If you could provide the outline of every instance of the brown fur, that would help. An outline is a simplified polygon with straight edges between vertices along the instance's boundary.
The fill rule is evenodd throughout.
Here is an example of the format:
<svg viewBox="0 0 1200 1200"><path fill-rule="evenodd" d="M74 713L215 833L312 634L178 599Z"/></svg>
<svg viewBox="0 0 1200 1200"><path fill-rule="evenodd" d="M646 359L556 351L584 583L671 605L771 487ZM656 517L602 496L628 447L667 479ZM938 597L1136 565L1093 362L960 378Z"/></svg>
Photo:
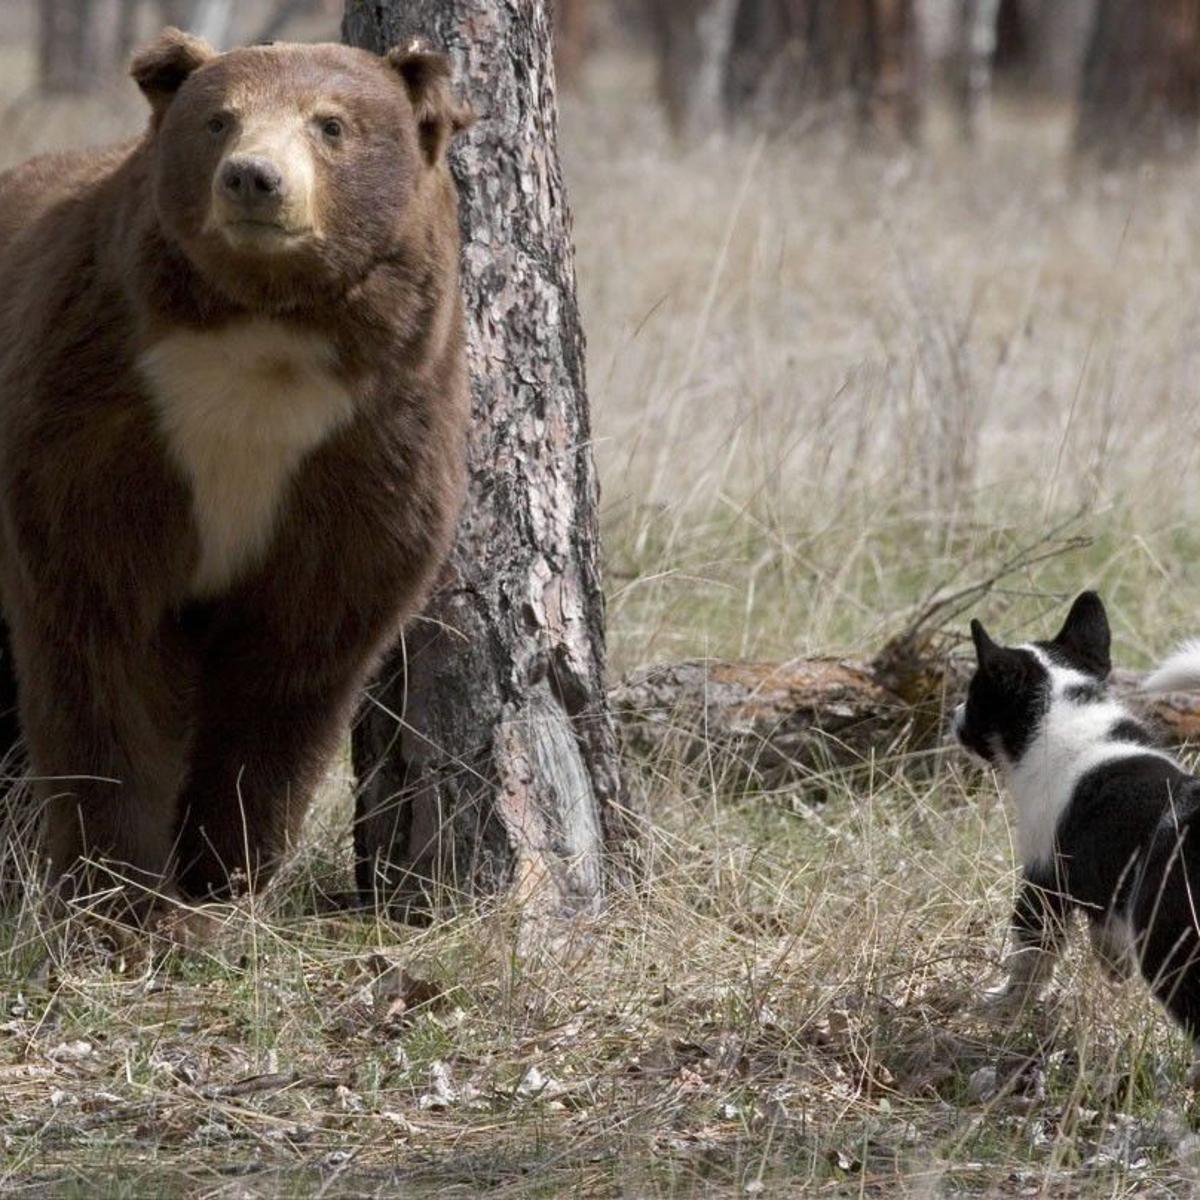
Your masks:
<svg viewBox="0 0 1200 1200"><path fill-rule="evenodd" d="M0 582L18 670L21 718L39 789L46 800L52 874L69 895L110 885L115 878L192 897L220 895L236 870L261 883L292 841L372 666L423 597L450 543L462 488L466 393L455 193L443 152L467 115L451 99L444 59L415 48L383 59L341 46L259 46L219 55L197 40L170 30L134 60L133 75L154 106L150 130L133 146L35 159L0 178ZM282 494L267 550L215 595L195 594L200 540L187 477L168 452L141 356L172 333L229 331L254 318L298 340L317 335L331 346L329 373L352 399L352 413L302 459ZM314 143L321 236L277 254L235 248L203 225L221 140L204 124L235 92L243 109L285 111L335 100L347 130L336 148ZM294 383L283 361L278 386Z"/></svg>

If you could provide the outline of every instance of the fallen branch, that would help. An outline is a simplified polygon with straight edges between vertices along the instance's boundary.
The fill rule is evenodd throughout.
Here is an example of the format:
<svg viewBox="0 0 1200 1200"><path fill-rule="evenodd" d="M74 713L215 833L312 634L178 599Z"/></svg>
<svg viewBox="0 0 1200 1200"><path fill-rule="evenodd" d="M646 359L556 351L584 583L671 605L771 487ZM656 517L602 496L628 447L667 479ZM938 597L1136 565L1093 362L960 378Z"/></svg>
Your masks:
<svg viewBox="0 0 1200 1200"><path fill-rule="evenodd" d="M929 750L946 743L947 716L963 697L971 668L970 660L956 656L906 672L905 696L883 682L873 664L856 660L816 658L777 664L699 660L653 666L634 673L611 692L626 749L659 765L675 763L703 769L727 781L736 777L769 786L829 770ZM1177 695L1142 697L1137 690L1141 676L1120 670L1113 677L1113 690L1148 718L1169 745L1200 738L1200 696Z"/></svg>
<svg viewBox="0 0 1200 1200"><path fill-rule="evenodd" d="M646 757L660 770L673 763L701 769L725 783L741 779L766 787L840 768L911 756L948 744L947 716L962 699L974 664L957 652L963 641L948 629L1005 580L1054 558L1086 548L1091 539L1069 532L1082 518L1077 513L1006 556L977 578L963 582L961 571L912 607L899 631L871 660L815 658L776 664L698 660L649 667L634 673L612 691L611 700L627 751ZM1137 673L1117 671L1112 680L1113 691L1153 724L1167 745L1200 738L1200 695L1142 696Z"/></svg>

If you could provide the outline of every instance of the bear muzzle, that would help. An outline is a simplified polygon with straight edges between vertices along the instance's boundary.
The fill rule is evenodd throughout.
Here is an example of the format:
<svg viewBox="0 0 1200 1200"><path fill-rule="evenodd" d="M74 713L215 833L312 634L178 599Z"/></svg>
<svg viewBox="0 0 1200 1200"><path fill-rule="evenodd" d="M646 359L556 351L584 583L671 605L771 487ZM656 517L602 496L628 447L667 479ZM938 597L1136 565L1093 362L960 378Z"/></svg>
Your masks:
<svg viewBox="0 0 1200 1200"><path fill-rule="evenodd" d="M315 235L315 170L311 152L296 130L269 128L245 131L217 165L213 179L210 225L235 247L271 254L287 249L291 243Z"/></svg>

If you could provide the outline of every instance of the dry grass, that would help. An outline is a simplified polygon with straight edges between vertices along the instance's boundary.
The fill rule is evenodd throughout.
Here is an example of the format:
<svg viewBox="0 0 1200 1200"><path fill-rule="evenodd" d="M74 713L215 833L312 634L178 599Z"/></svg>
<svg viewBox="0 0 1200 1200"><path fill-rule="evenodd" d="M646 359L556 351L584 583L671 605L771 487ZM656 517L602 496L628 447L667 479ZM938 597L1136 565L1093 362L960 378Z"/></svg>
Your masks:
<svg viewBox="0 0 1200 1200"><path fill-rule="evenodd" d="M511 910L469 907L426 930L397 929L369 918L305 916L315 880L345 878L344 821L327 812L307 851L255 905L229 911L219 950L153 962L107 960L99 948L57 963L47 931L26 912L0 932L0 1193L26 1196L553 1195L1192 1196L1199 1181L1183 1044L1136 985L1116 990L1073 956L1047 1001L1010 1030L985 1024L974 1002L996 971L1012 882L1011 831L992 782L966 773L952 757L869 764L775 792L746 794L664 759L629 764L653 815L650 885L562 944L530 949ZM1046 628L1066 593L1095 583L1112 603L1121 661L1142 662L1200 623L1194 570L1200 284L1196 172L1072 181L1061 162L1062 114L1004 110L978 159L933 129L926 154L868 157L826 136L786 148L735 141L680 158L665 143L640 65L615 56L598 62L587 98L569 101L564 118L603 480L613 643L617 666L702 653L782 658L812 650L868 651L933 587L974 576L1072 515L1091 548L1038 566L994 597L988 613L1006 633ZM26 114L0 145L6 160L82 130L77 110L60 130ZM138 117L135 106L85 124L84 136Z"/></svg>

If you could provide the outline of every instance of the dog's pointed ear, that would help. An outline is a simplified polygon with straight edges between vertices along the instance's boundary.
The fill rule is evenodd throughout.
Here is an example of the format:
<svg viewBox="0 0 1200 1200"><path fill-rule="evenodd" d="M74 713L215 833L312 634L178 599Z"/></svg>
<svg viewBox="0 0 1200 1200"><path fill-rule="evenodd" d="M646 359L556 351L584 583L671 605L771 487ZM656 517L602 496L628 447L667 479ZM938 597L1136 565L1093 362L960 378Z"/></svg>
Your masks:
<svg viewBox="0 0 1200 1200"><path fill-rule="evenodd" d="M166 29L152 42L136 53L131 63L130 73L150 103L156 118L160 117L188 77L218 54L209 43L176 28Z"/></svg>
<svg viewBox="0 0 1200 1200"><path fill-rule="evenodd" d="M1095 591L1085 591L1076 598L1061 629L1052 642L1091 673L1103 679L1111 673L1111 632L1103 602Z"/></svg>
<svg viewBox="0 0 1200 1200"><path fill-rule="evenodd" d="M993 670L1000 663L1003 653L1002 648L993 641L978 618L970 621L970 630L976 653L977 661L980 669L986 672Z"/></svg>
<svg viewBox="0 0 1200 1200"><path fill-rule="evenodd" d="M392 49L386 56L387 61L401 78L406 88L416 117L421 148L428 164L435 165L443 157L453 137L470 126L475 118L470 106L456 98L451 83L451 66L447 56L434 50L420 39L415 39L403 46Z"/></svg>

